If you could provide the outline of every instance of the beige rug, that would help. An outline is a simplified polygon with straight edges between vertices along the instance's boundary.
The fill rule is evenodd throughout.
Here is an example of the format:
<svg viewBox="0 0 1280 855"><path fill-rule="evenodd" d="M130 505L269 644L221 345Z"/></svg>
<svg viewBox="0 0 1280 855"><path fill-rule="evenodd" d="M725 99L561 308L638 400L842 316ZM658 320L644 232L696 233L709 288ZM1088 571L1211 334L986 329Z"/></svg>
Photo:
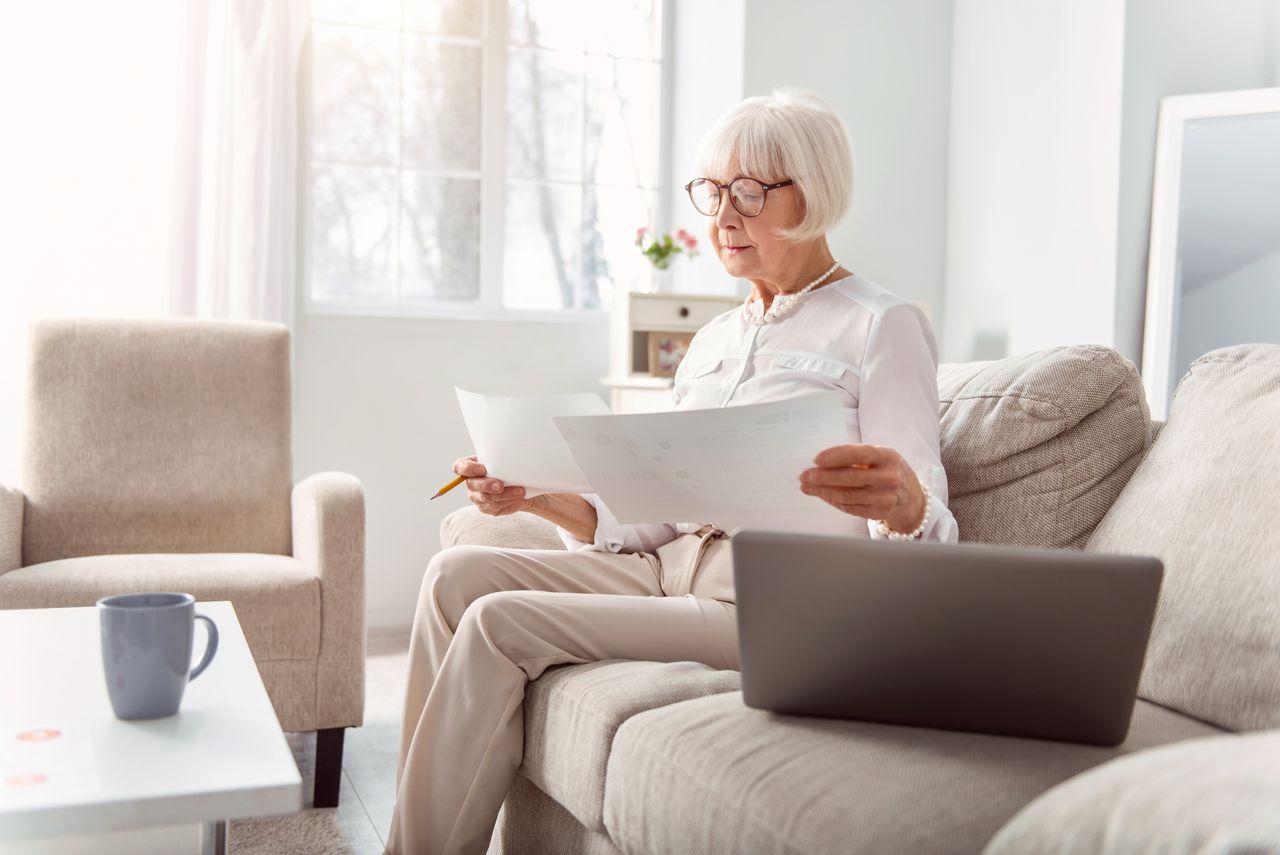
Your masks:
<svg viewBox="0 0 1280 855"><path fill-rule="evenodd" d="M288 816L232 822L229 827L227 851L231 855L331 855L352 855L353 851L337 819L337 809L319 809L306 807L302 812ZM304 799L309 806L313 789L314 767L314 734L286 734L302 775Z"/></svg>
<svg viewBox="0 0 1280 855"><path fill-rule="evenodd" d="M309 733L286 735L303 780L303 794L307 805L302 812L289 816L233 822L229 828L228 852L234 855L302 855L384 855L383 839L391 820L394 801L394 779L409 640L409 627L371 628L368 635L366 667L366 700L363 726L347 730L340 808L319 810L309 807L313 786L315 736Z"/></svg>

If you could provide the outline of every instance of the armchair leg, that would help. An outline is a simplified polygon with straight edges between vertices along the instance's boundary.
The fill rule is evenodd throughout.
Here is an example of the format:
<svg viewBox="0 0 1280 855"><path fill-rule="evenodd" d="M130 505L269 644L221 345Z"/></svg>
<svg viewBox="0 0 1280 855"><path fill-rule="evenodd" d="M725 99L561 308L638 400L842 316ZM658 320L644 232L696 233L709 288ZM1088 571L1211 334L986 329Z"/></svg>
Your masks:
<svg viewBox="0 0 1280 855"><path fill-rule="evenodd" d="M317 808L331 808L338 807L342 774L342 762L345 728L330 728L317 731L315 776L313 805Z"/></svg>

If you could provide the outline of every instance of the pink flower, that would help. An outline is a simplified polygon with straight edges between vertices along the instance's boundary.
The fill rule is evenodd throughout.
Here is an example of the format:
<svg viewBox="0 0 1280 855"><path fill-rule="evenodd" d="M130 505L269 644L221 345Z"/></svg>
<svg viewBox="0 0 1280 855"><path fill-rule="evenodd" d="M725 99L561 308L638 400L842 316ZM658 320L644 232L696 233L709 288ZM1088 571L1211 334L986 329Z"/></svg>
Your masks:
<svg viewBox="0 0 1280 855"><path fill-rule="evenodd" d="M686 248L691 250L697 247L697 239L690 235L687 235L684 241Z"/></svg>
<svg viewBox="0 0 1280 855"><path fill-rule="evenodd" d="M642 242L645 235L647 231L647 226L643 226L637 229L635 240L635 245L639 246Z"/></svg>
<svg viewBox="0 0 1280 855"><path fill-rule="evenodd" d="M684 229L682 228L677 230L676 237L682 241L686 241L692 236Z"/></svg>

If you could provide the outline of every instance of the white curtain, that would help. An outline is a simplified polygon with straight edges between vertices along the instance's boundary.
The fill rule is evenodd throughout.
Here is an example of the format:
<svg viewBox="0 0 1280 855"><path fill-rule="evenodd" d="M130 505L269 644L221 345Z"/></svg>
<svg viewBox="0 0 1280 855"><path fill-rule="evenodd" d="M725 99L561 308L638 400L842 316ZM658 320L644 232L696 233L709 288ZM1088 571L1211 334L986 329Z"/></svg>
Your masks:
<svg viewBox="0 0 1280 855"><path fill-rule="evenodd" d="M170 294L173 313L206 317L274 320L292 325L297 247L298 68L309 15L309 0L189 0L179 94Z"/></svg>
<svg viewBox="0 0 1280 855"><path fill-rule="evenodd" d="M8 3L0 17L0 258L0 482L20 487L27 329L32 320L53 317L157 317L167 314L176 94L181 7L175 0L68 0L64 2Z"/></svg>

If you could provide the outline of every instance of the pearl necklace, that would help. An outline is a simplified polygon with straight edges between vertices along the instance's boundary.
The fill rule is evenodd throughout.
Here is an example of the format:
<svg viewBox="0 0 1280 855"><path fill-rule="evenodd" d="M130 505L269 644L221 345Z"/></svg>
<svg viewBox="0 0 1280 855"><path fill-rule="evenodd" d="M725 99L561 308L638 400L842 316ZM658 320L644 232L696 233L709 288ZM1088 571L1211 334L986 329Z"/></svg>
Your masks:
<svg viewBox="0 0 1280 855"><path fill-rule="evenodd" d="M791 293L779 293L774 297L768 310L757 316L750 312L751 297L747 297L742 306L742 314L747 323L755 325L763 325L776 320L792 309L799 298L811 291L829 278L840 267L840 263L837 259L825 272L798 291Z"/></svg>

